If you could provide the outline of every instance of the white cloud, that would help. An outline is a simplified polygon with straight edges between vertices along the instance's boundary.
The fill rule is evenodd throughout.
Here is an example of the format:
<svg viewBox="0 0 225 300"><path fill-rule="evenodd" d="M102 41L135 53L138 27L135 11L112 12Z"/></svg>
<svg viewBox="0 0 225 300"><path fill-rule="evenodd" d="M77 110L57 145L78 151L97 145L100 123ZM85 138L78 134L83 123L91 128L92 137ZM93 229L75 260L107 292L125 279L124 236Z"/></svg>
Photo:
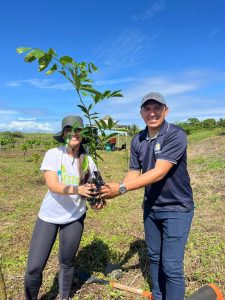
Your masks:
<svg viewBox="0 0 225 300"><path fill-rule="evenodd" d="M6 115L5 114L10 115L13 114L11 115L18 114L18 111L12 110L0 110L0 114Z"/></svg>
<svg viewBox="0 0 225 300"><path fill-rule="evenodd" d="M30 118L26 117L28 118L24 117L20 117L19 116L18 121L34 121L37 119L33 117L31 118Z"/></svg>
<svg viewBox="0 0 225 300"><path fill-rule="evenodd" d="M108 80L97 80L95 83L95 85L100 86L107 85L111 85L125 83L131 82L135 80L135 77L127 77L125 78L114 79Z"/></svg>
<svg viewBox="0 0 225 300"><path fill-rule="evenodd" d="M104 46L100 44L95 51L95 59L97 63L100 67L102 73L107 73L109 76L118 72L122 69L122 73L125 70L139 65L150 59L151 56L153 56L153 49L155 49L155 45L154 40L159 36L154 32L150 33L147 35L140 30L136 29L123 28L116 32L113 32L104 42ZM106 43L107 47L105 47ZM104 52L102 49L104 48Z"/></svg>
<svg viewBox="0 0 225 300"><path fill-rule="evenodd" d="M47 122L43 123L31 121L11 121L11 122L3 124L0 124L0 130L5 131L3 130L13 131L32 132L53 132L53 128L50 123Z"/></svg>
<svg viewBox="0 0 225 300"><path fill-rule="evenodd" d="M72 90L73 88L72 84L68 83L54 83L53 80L47 79L37 79L33 78L35 79L20 80L10 81L6 83L6 86L11 87L20 87L24 85L28 85L33 86L40 89L46 89L65 90Z"/></svg>
<svg viewBox="0 0 225 300"><path fill-rule="evenodd" d="M224 118L225 112L225 91L222 95L217 88L217 84L223 84L225 73L207 70L195 70L191 70L175 73L171 77L170 74L162 76L157 76L141 78L132 83L126 90L121 92L124 94L124 98L115 98L107 102L107 108L105 108L105 113L109 113L113 118L121 122L129 124L133 123L138 124L143 124L139 113L140 109L140 102L144 95L150 91L157 91L161 93L166 97L170 110L168 118L171 122L187 119L191 117L203 118ZM206 91L208 88L210 92L207 94ZM203 96L202 90L207 96ZM217 89L217 94L213 91Z"/></svg>
<svg viewBox="0 0 225 300"><path fill-rule="evenodd" d="M155 17L158 13L165 9L165 1L161 0L157 0L159 1L156 1L149 6L146 11L141 14L138 15L138 14L133 15L132 18L135 21L141 20L143 21L148 20Z"/></svg>

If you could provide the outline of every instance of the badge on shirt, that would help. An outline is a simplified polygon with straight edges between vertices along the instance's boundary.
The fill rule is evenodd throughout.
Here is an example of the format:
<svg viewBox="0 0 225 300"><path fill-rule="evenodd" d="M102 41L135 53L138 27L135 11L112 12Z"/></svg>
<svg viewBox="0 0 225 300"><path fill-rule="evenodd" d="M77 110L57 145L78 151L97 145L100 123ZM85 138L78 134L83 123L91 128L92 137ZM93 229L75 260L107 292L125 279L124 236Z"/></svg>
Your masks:
<svg viewBox="0 0 225 300"><path fill-rule="evenodd" d="M161 146L158 142L155 146L155 151L158 152L161 150Z"/></svg>

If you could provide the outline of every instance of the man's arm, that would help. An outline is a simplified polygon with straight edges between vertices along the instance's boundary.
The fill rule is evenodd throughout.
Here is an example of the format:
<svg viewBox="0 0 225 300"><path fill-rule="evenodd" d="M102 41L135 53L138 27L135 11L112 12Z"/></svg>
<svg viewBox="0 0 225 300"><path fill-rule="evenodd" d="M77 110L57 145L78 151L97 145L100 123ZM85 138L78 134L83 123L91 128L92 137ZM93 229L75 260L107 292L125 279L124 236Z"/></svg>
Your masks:
<svg viewBox="0 0 225 300"><path fill-rule="evenodd" d="M166 160L157 160L154 168L150 170L143 174L142 173L141 175L139 171L129 171L125 177L123 182L128 192L129 191L134 190L154 183L159 181L163 179L173 166L174 164ZM120 195L119 190L119 183L107 183L101 190L103 198L104 197L108 198L112 198L117 196Z"/></svg>
<svg viewBox="0 0 225 300"><path fill-rule="evenodd" d="M122 182L125 184L127 182L134 180L139 177L141 173L140 170L129 170L126 174Z"/></svg>

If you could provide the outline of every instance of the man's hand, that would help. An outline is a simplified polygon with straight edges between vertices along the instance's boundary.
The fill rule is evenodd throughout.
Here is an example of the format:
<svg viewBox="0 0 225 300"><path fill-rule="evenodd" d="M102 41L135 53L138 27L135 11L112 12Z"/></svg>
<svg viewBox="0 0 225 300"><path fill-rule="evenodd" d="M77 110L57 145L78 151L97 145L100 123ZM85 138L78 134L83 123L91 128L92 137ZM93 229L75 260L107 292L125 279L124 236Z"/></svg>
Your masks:
<svg viewBox="0 0 225 300"><path fill-rule="evenodd" d="M113 182L111 183L107 183L103 186L101 188L100 192L102 197L108 199L110 199L116 197L120 195L119 188L119 183L115 183Z"/></svg>

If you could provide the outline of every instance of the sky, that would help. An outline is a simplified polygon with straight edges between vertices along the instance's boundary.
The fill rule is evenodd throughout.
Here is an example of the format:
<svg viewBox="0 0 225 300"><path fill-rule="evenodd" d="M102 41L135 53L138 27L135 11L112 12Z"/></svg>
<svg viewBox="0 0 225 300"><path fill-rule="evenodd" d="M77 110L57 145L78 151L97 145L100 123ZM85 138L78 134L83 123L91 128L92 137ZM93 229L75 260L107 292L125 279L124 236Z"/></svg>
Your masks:
<svg viewBox="0 0 225 300"><path fill-rule="evenodd" d="M1 2L0 13L0 61L1 65L0 80L0 131L45 132L59 132L62 118L67 115L74 114L83 116L77 106L79 100L72 86L59 74L48 76L43 72L38 72L36 63L24 63L24 56L16 53L16 47L31 47L46 50L52 47L59 56L68 55L79 61L93 62L100 69L93 75L94 87L98 90L122 90L123 98L111 98L97 105L96 110L101 118L108 114L120 124L127 125L135 124L143 129L144 123L140 115L140 103L144 95L151 91L160 92L165 96L170 110L167 120L171 122L185 121L190 118L197 118L201 120L208 118L225 118L225 0L219 0L95 0L53 0L25 0L15 1L10 0Z"/></svg>

